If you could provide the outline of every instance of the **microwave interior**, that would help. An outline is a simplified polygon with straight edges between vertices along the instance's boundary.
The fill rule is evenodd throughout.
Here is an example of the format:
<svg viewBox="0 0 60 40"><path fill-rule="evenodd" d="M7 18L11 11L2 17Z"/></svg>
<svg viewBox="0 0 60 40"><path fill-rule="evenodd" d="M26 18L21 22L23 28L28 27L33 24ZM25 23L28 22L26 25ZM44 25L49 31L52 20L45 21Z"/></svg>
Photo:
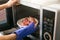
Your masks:
<svg viewBox="0 0 60 40"><path fill-rule="evenodd" d="M13 11L13 20L14 20L14 26L17 27L17 21L22 18L28 17L31 16L37 19L38 21L39 22L40 19L40 10L39 9L35 9L36 8L29 7L21 4L20 5L14 6L12 7L12 11ZM31 36L29 38L31 38L30 40L32 39L32 40L39 40L39 30L41 30L39 29L39 23L38 23L38 25L37 25L37 31L36 32L31 34ZM27 40L27 38L23 38ZM29 40L29 39L28 39Z"/></svg>

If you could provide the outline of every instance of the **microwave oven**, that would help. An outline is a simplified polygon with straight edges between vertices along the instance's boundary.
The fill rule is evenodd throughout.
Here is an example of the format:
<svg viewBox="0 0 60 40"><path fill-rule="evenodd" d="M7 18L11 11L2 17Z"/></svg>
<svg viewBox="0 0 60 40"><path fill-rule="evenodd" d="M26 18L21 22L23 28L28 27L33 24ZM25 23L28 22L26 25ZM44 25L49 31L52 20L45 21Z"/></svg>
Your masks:
<svg viewBox="0 0 60 40"><path fill-rule="evenodd" d="M47 7L43 7L41 8L40 19L41 17L40 22L40 31L43 33L40 33L41 39L42 40L60 40L60 8L59 4L53 4L55 5L51 5Z"/></svg>
<svg viewBox="0 0 60 40"><path fill-rule="evenodd" d="M23 18L31 16L35 18L39 21L40 21L40 10L38 9L33 8L22 4L15 6L12 7L13 17L14 22L13 20L13 22L15 27L18 27L17 22L19 20ZM37 29L37 31L33 33L29 36L28 37L32 39L30 40L39 40L39 35L40 37L39 30L40 30L39 27L40 26L38 22ZM27 40L27 38L25 39ZM28 38L28 40L29 40L29 39Z"/></svg>

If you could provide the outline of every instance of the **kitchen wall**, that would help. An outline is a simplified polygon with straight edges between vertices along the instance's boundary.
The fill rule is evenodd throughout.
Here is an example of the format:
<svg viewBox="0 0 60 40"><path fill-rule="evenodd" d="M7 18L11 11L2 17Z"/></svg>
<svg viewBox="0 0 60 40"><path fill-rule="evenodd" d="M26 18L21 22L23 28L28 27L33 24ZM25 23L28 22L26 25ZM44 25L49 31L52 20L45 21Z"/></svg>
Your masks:
<svg viewBox="0 0 60 40"><path fill-rule="evenodd" d="M60 1L60 0L22 0L20 1L25 1L33 3L35 3L43 5L51 3L51 4L55 3L59 3Z"/></svg>

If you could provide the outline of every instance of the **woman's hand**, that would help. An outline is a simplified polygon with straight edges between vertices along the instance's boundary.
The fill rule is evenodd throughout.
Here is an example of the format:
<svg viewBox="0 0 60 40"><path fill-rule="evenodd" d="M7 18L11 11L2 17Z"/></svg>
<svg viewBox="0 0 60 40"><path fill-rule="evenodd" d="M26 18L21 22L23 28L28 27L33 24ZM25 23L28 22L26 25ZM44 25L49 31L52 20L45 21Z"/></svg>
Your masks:
<svg viewBox="0 0 60 40"><path fill-rule="evenodd" d="M18 0L9 0L7 3L0 5L0 10L11 7L11 6L15 5L20 1Z"/></svg>
<svg viewBox="0 0 60 40"><path fill-rule="evenodd" d="M14 5L19 1L17 0L10 0L6 3L8 7L10 7Z"/></svg>

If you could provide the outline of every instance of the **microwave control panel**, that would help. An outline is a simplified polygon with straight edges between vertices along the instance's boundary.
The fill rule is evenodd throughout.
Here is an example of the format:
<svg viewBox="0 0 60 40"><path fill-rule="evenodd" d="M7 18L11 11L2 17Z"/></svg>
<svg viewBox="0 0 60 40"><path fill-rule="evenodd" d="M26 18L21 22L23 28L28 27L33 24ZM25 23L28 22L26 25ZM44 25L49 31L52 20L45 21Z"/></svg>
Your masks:
<svg viewBox="0 0 60 40"><path fill-rule="evenodd" d="M50 11L43 9L43 17L42 30L42 40L53 40L53 36L54 28L54 22L55 16L55 12Z"/></svg>

